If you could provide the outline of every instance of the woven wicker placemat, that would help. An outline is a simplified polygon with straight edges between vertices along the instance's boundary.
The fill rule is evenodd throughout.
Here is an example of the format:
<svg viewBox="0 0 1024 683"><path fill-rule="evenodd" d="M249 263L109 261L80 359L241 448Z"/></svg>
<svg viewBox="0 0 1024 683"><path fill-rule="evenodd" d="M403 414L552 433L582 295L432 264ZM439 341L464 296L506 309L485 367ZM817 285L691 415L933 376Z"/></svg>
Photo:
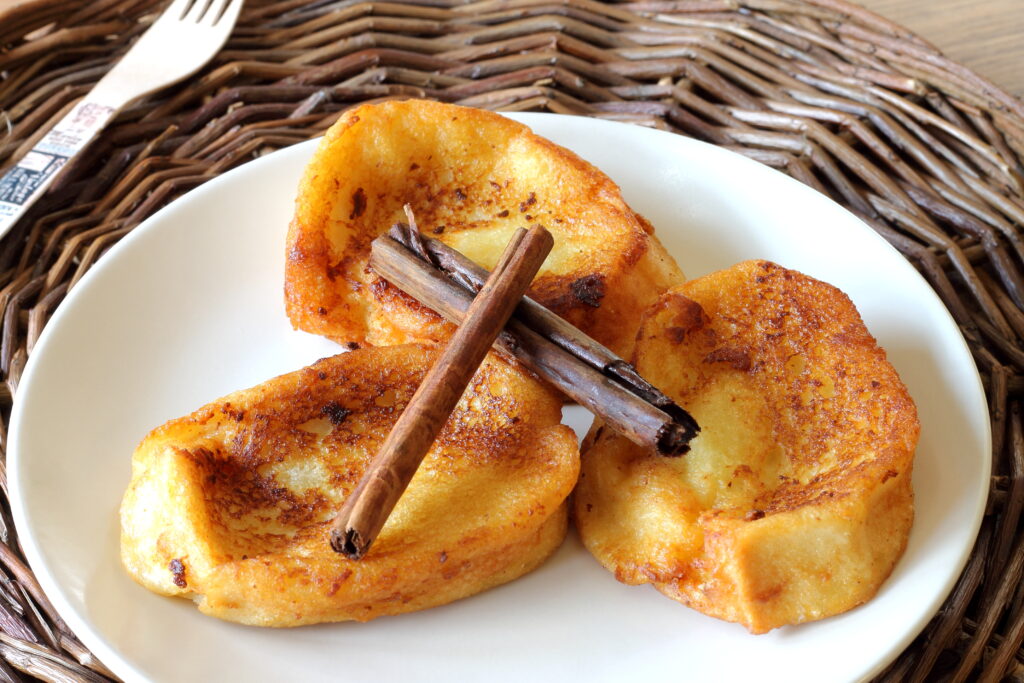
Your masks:
<svg viewBox="0 0 1024 683"><path fill-rule="evenodd" d="M602 117L665 129L727 147L784 171L847 206L898 248L935 288L966 337L986 383L992 416L994 469L988 511L974 552L951 597L921 635L881 677L890 680L1024 679L1021 644L1024 634L1024 545L1016 533L1024 504L1024 342L1024 192L1024 105L907 31L843 0L645 0L617 5L585 0L414 0L400 3L250 0L225 50L193 81L131 106L69 170L22 224L0 242L0 374L0 406L6 419L25 361L54 308L104 251L156 209L212 177L267 152L319 135L345 109L358 102L397 97L423 97L505 111L535 110ZM27 149L95 83L163 7L150 0L32 0L0 15L0 168ZM100 679L107 673L58 617L23 560L7 507L5 471L0 468L4 497L0 526L0 679L17 680L21 671L50 680Z"/></svg>

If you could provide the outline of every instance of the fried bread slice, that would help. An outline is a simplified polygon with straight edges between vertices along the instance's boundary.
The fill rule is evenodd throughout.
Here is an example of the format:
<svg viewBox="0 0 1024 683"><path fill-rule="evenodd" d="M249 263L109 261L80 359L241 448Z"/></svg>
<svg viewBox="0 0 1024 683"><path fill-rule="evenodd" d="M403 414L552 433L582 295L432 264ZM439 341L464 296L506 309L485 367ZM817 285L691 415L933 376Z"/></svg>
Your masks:
<svg viewBox="0 0 1024 683"><path fill-rule="evenodd" d="M435 349L413 345L355 351L322 360L307 368L234 393L156 429L143 440L133 457L131 482L121 506L122 562L134 579L159 594L192 598L202 612L234 622L277 627L346 620L365 620L444 604L514 579L538 566L562 541L567 527L567 498L578 476L578 450L572 430L561 424L560 398L523 372L492 355L482 365L367 556L356 563L331 550L328 539L330 520L354 487L437 354Z"/></svg>
<svg viewBox="0 0 1024 683"><path fill-rule="evenodd" d="M540 223L554 235L555 245L528 294L622 356L628 353L641 312L668 288L683 281L678 267L654 236L652 226L625 204L618 188L607 176L569 151L533 134L526 126L492 112L427 101L387 102L359 107L344 114L325 134L302 179L287 240L285 301L288 314L294 327L339 341L385 345L415 341L439 341L453 329L438 316L367 270L370 242L405 217L402 205L410 204L421 228L490 270L515 229Z"/></svg>
<svg viewBox="0 0 1024 683"><path fill-rule="evenodd" d="M574 516L586 548L620 580L632 584L653 583L661 592L708 615L740 623L755 633L839 614L872 598L905 549L913 517L912 462L919 431L916 409L906 389L847 296L834 287L768 262L752 260L689 282L665 294L644 316L634 357L637 370L692 413L703 429L683 458L669 459L645 452L609 430L595 426L584 449L581 478L575 494Z"/></svg>

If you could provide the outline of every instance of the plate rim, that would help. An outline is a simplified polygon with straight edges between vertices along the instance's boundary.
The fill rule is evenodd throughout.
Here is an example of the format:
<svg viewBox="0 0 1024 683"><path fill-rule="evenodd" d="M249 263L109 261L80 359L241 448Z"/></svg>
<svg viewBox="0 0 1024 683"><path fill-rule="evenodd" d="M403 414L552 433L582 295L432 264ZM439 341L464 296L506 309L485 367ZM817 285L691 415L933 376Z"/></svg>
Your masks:
<svg viewBox="0 0 1024 683"><path fill-rule="evenodd" d="M135 677L140 680L148 678L81 614L51 570L31 524L22 479L25 475L23 466L22 439L24 404L29 399L32 379L52 336L56 335L66 311L71 310L79 298L86 297L94 279L102 277L105 267L150 230L156 229L179 208L205 194L217 192L222 185L257 169L261 170L287 155L311 155L319 137L278 150L228 171L177 198L148 217L102 256L67 295L50 318L28 359L15 394L10 420L7 451L12 519L26 559L47 598L74 633L112 671L123 678ZM950 325L965 357L970 360L974 386L965 388L978 396L986 417L983 424L984 455L992 453L991 415L980 372L962 333L951 313L928 282L899 251L844 206L787 175L730 150L669 132L608 120L548 113L526 112L507 116L531 127L538 121L559 119L572 122L565 125L604 126L631 130L631 135L666 135L703 148L710 154L766 172L791 185L790 190L828 202L857 221L862 229L878 240L881 245L897 254L907 269L923 282L946 316L944 323ZM984 516L991 473L991 457L982 457L982 490L975 501L976 508L967 546L940 591L934 605L929 606L906 632L902 642L896 644L864 677L874 676L900 656L925 627L949 597L971 556Z"/></svg>

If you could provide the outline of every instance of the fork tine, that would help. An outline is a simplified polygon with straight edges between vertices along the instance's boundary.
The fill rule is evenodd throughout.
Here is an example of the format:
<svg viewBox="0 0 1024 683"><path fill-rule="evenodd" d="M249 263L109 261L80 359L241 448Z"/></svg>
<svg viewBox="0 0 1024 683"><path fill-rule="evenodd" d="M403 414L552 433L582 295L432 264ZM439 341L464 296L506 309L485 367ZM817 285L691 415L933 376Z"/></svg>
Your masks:
<svg viewBox="0 0 1024 683"><path fill-rule="evenodd" d="M223 23L229 26L233 26L236 20L244 0L213 0L210 8L204 18L204 23L215 25Z"/></svg>
<svg viewBox="0 0 1024 683"><path fill-rule="evenodd" d="M169 6L164 10L158 18L159 19L166 17L177 21L182 19L189 8L190 3L194 0L173 0Z"/></svg>
<svg viewBox="0 0 1024 683"><path fill-rule="evenodd" d="M203 17L211 3L211 0L195 0L183 18L182 16L182 21L189 23L198 23L202 21Z"/></svg>
<svg viewBox="0 0 1024 683"><path fill-rule="evenodd" d="M206 26L212 26L216 23L224 8L224 0L206 0L207 6L205 12L199 21Z"/></svg>

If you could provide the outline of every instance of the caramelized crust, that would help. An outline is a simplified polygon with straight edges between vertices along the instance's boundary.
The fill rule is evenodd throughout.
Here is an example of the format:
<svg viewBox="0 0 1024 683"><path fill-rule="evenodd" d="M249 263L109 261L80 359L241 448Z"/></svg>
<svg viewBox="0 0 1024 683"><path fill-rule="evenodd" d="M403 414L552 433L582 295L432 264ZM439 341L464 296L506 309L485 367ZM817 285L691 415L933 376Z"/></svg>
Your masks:
<svg viewBox="0 0 1024 683"><path fill-rule="evenodd" d="M679 269L654 236L652 227L625 204L616 185L600 171L571 152L531 133L527 127L491 112L425 101L388 102L361 106L341 116L324 137L301 182L288 238L285 296L287 313L295 327L340 341L380 345L445 339L452 329L441 318L367 271L370 242L398 221L405 221L402 205L410 203L421 229L491 269L515 229L540 223L553 233L556 243L529 294L623 356L629 354L640 313L664 291L683 280Z"/></svg>
<svg viewBox="0 0 1024 683"><path fill-rule="evenodd" d="M634 358L638 371L690 411L703 428L688 455L674 460L651 455L597 425L592 433L575 498L575 518L585 545L620 581L633 584L652 583L662 592L707 614L743 624L754 633L841 613L873 597L905 548L913 516L911 470L919 429L915 406L898 376L864 325L850 299L834 287L765 261L752 261L697 279L666 293L643 317Z"/></svg>
<svg viewBox="0 0 1024 683"><path fill-rule="evenodd" d="M491 356L481 367L372 548L360 562L349 561L329 548L329 522L362 474L437 353L419 345L359 350L319 361L312 366L225 397L151 432L134 452L132 479L121 508L123 564L136 581L158 593L192 598L205 613L233 621L264 626L288 626L353 619L362 621L443 604L512 580L536 567L562 542L567 524L566 499L578 475L576 437L561 423L560 399L521 371Z"/></svg>

